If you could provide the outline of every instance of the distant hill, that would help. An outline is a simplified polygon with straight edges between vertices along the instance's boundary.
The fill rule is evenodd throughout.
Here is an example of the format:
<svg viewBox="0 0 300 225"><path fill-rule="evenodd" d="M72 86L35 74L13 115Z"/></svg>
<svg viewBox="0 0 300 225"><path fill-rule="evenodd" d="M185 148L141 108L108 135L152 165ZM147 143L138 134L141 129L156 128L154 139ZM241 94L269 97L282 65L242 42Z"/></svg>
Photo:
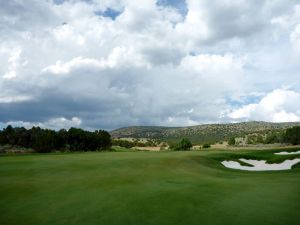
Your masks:
<svg viewBox="0 0 300 225"><path fill-rule="evenodd" d="M194 143L215 142L229 139L231 137L242 137L248 134L257 133L265 134L269 131L274 130L280 130L288 128L295 126L300 126L300 122L292 122L278 123L262 122L255 121L251 122L247 122L226 124L209 124L193 126L185 127L171 127L149 126L140 126L126 127L114 130L110 132L113 138L123 138L127 137L134 138L150 138L173 142L184 137L188 138Z"/></svg>

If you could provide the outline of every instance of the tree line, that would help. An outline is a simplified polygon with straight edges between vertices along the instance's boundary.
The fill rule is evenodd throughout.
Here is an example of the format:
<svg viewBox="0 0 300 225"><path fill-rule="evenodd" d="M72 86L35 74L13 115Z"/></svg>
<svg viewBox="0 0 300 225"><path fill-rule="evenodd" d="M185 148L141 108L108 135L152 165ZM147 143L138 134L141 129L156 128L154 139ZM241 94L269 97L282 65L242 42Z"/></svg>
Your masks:
<svg viewBox="0 0 300 225"><path fill-rule="evenodd" d="M255 134L248 134L246 137L246 144L269 144L280 143L296 145L300 144L300 126L295 126L291 128L287 128L286 130L272 130L264 134L257 133ZM234 139L233 137L229 139L228 144L230 145L234 145L236 144L235 137Z"/></svg>
<svg viewBox="0 0 300 225"><path fill-rule="evenodd" d="M70 128L69 130L63 129L57 131L49 129L43 129L39 127L32 127L31 129L27 129L23 127L16 127L14 128L10 125L9 125L0 132L0 145L9 145L13 147L19 147L31 149L36 150L34 151L44 153L55 151L88 151L105 150L110 148L112 144L111 138L110 134L106 131L102 130L97 130L93 132L87 131L77 128Z"/></svg>
<svg viewBox="0 0 300 225"><path fill-rule="evenodd" d="M284 137L284 141L291 144L296 145L300 144L300 126L294 126L296 127L288 128L286 131Z"/></svg>

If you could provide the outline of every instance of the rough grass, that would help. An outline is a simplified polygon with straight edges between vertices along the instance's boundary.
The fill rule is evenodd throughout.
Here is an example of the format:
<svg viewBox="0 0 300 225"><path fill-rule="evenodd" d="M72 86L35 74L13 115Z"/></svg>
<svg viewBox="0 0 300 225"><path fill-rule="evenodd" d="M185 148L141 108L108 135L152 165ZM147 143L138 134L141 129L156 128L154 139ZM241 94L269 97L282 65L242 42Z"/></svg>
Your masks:
<svg viewBox="0 0 300 225"><path fill-rule="evenodd" d="M35 155L9 156L0 157L0 225L13 224L31 225L62 224L82 225L101 224L106 225L123 224L142 225L195 224L216 225L220 224L259 225L280 225L284 224L299 225L300 199L300 166L289 171L253 172L228 169L222 166L219 161L226 159L253 158L277 160L287 156L275 156L271 153L279 150L269 151L240 151L236 152L228 151L204 150L206 151L176 152L119 152Z"/></svg>

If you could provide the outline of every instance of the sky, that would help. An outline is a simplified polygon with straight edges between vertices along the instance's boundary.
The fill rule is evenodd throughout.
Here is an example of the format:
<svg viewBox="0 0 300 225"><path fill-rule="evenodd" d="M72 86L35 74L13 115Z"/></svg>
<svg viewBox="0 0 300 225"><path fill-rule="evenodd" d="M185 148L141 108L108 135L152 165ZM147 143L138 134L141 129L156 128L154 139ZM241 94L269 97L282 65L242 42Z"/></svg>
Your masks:
<svg viewBox="0 0 300 225"><path fill-rule="evenodd" d="M137 0L0 0L0 128L8 125L29 127L38 126L54 129L77 127L91 130L98 129L112 130L120 127L136 125L179 126L187 126L210 123L228 123L244 121L254 121L285 122L300 121L300 0Z"/></svg>

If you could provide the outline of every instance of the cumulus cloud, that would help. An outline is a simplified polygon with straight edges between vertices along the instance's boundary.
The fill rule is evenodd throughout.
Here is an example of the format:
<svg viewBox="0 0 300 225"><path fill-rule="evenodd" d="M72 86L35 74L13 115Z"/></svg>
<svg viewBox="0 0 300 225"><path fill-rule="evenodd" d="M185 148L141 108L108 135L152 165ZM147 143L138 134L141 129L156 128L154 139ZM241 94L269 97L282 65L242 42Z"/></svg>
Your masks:
<svg viewBox="0 0 300 225"><path fill-rule="evenodd" d="M233 119L238 119L255 120L277 122L294 122L300 120L300 93L290 90L280 89L276 89L266 95L261 99L259 103L251 104L246 105L234 110L227 115Z"/></svg>
<svg viewBox="0 0 300 225"><path fill-rule="evenodd" d="M277 93L280 87L285 86L293 87L294 93L299 93L299 78L300 64L291 52L299 52L299 5L281 0L271 1L227 1L199 1L193 0L179 1L143 0L138 4L128 0L55 1L14 0L6 1L1 5L0 15L0 121L4 124L10 123L38 124L49 127L78 126L91 129L103 128L108 129L131 125L191 125L210 122L225 122L235 119L261 119L269 121L297 120L299 116L296 109L290 110L290 104L281 103L273 109L264 109L253 97L253 93ZM71 118L80 118L80 124ZM271 113L271 117L261 115ZM289 90L282 90L285 94ZM240 104L246 105L239 108Z"/></svg>
<svg viewBox="0 0 300 225"><path fill-rule="evenodd" d="M16 121L9 121L5 123L0 123L0 127L5 127L9 125L17 127L24 127L29 129L30 128L34 126L37 127L52 129L56 130L63 129L68 129L72 127L78 127L80 126L82 121L78 117L74 117L70 119L67 119L63 117L59 117L61 118L53 118L48 120L44 122L36 122Z"/></svg>
<svg viewBox="0 0 300 225"><path fill-rule="evenodd" d="M2 76L6 79L11 79L16 77L17 75L17 70L19 66L19 60L21 52L21 49L18 48L13 50L12 51L9 58L7 62L8 62L8 72Z"/></svg>
<svg viewBox="0 0 300 225"><path fill-rule="evenodd" d="M295 29L294 29L290 35L290 40L293 46L293 47L298 54L300 55L300 24L298 25L297 25Z"/></svg>
<svg viewBox="0 0 300 225"><path fill-rule="evenodd" d="M95 59L83 58L81 57L77 57L67 62L63 63L61 61L57 61L54 65L50 65L42 69L42 72L46 73L59 74L67 74L71 72L77 68L101 68L102 66L102 64L98 61Z"/></svg>

